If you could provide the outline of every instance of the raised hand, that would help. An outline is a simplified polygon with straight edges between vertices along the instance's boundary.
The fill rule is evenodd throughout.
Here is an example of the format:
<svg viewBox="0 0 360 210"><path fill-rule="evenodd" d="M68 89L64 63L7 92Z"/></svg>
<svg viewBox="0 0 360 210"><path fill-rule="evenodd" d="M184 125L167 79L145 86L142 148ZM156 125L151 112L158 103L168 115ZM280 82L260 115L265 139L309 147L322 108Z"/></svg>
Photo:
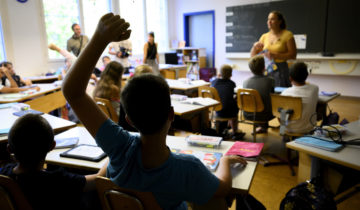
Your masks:
<svg viewBox="0 0 360 210"><path fill-rule="evenodd" d="M114 15L113 13L109 13L105 15L99 20L99 21L95 34L101 37L102 40L108 42L125 40L129 38L132 30L128 30L130 24L123 19L118 15Z"/></svg>

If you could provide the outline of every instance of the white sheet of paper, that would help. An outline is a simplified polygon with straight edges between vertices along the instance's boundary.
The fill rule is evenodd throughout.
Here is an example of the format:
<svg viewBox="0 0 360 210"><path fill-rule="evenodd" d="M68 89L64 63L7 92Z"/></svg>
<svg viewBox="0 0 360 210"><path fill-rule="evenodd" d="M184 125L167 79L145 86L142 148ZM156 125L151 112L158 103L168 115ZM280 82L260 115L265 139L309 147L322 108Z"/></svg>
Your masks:
<svg viewBox="0 0 360 210"><path fill-rule="evenodd" d="M305 34L294 34L294 37L297 49L306 49L306 47L307 35Z"/></svg>

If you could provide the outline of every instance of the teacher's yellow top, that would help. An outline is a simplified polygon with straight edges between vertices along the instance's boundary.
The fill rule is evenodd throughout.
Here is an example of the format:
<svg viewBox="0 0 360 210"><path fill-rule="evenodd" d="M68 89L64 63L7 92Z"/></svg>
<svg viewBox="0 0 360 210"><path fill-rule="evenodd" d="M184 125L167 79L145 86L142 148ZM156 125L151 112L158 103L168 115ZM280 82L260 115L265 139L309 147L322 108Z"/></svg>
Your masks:
<svg viewBox="0 0 360 210"><path fill-rule="evenodd" d="M292 32L288 31L289 30L284 30L278 39L273 41L269 39L270 35L270 32L268 32L262 35L260 38L259 42L263 44L264 46L263 50L269 50L270 52L277 53L285 53L288 51L287 44L287 43L293 36ZM275 62L279 63L281 62L285 62L285 60L275 59Z"/></svg>

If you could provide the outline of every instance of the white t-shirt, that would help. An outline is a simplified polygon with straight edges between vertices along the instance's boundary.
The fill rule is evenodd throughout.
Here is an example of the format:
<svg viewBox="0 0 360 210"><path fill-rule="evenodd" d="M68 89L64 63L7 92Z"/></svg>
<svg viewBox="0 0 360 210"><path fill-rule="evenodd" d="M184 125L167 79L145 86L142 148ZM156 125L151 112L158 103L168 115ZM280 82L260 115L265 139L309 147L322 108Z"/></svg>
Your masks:
<svg viewBox="0 0 360 210"><path fill-rule="evenodd" d="M113 52L120 52L120 49L121 47L132 50L132 44L130 40L125 40L123 41L117 42L113 42L110 44L110 48L111 46ZM124 58L120 58L115 55L111 55L111 60L116 61L122 64L124 68L125 67L130 67L131 65L129 61L128 57Z"/></svg>
<svg viewBox="0 0 360 210"><path fill-rule="evenodd" d="M0 92L4 86L0 83Z"/></svg>
<svg viewBox="0 0 360 210"><path fill-rule="evenodd" d="M311 117L316 111L316 107L318 100L318 94L319 90L318 86L311 84L306 84L302 86L293 86L283 91L281 95L301 97L302 99L302 116L300 120L292 121L290 121L288 125L286 127L286 131L296 133L306 133L310 131L314 128L310 122L310 118L311 118L314 125L316 122L316 116Z"/></svg>

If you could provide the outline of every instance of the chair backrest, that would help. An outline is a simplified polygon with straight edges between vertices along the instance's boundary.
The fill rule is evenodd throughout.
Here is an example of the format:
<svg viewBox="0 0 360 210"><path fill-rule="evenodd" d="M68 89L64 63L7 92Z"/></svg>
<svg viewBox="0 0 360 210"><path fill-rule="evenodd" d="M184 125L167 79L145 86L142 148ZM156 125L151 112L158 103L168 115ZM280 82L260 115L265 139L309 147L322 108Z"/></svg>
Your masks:
<svg viewBox="0 0 360 210"><path fill-rule="evenodd" d="M287 110L293 110L293 113L290 115L289 120L297 120L301 119L302 115L302 97L285 96L277 94L271 94L272 112L275 117L280 118L280 114L279 109L280 108Z"/></svg>
<svg viewBox="0 0 360 210"><path fill-rule="evenodd" d="M112 121L117 122L118 122L118 116L111 103L108 99L101 98L97 97L94 97L94 99L96 103L100 108Z"/></svg>
<svg viewBox="0 0 360 210"><path fill-rule="evenodd" d="M198 88L198 96L200 97L207 98L211 98L220 102L220 104L214 107L214 111L220 111L222 108L221 100L219 96L218 91L213 87L206 86L202 86Z"/></svg>
<svg viewBox="0 0 360 210"><path fill-rule="evenodd" d="M262 112L264 109L264 105L261 97L258 91L254 89L247 89L241 88L237 90L237 102L239 109L244 111L247 112Z"/></svg>
<svg viewBox="0 0 360 210"><path fill-rule="evenodd" d="M32 208L25 197L17 183L12 179L9 177L2 175L0 175L0 206L2 210L13 210L17 209L24 210L31 210Z"/></svg>
<svg viewBox="0 0 360 210"><path fill-rule="evenodd" d="M155 198L151 192L141 192L133 190L122 188L113 183L112 181L107 178L98 176L95 181L96 182L96 186L100 200L104 210L122 210L126 209L137 210L160 210L161 208L157 202L156 202Z"/></svg>

